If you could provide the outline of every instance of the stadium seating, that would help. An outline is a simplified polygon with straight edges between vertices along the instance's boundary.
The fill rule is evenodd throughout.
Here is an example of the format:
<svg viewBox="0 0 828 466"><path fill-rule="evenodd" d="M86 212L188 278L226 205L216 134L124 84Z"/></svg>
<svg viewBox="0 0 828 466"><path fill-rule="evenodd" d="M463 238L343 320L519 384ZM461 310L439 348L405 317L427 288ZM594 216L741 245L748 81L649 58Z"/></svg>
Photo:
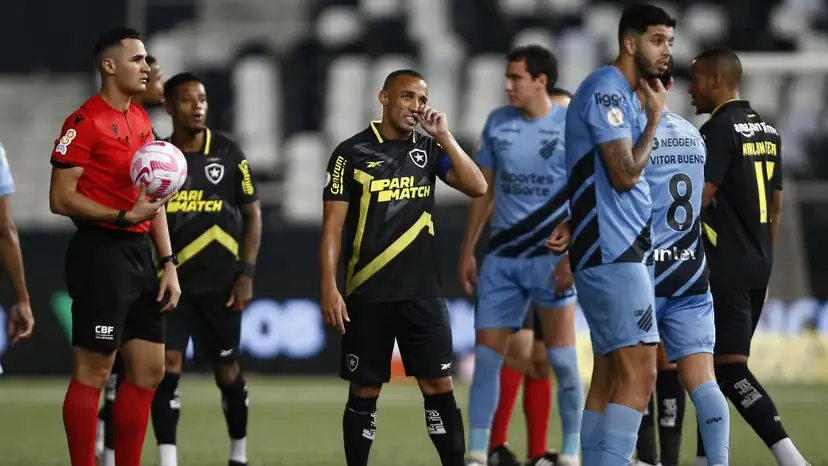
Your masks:
<svg viewBox="0 0 828 466"><path fill-rule="evenodd" d="M177 1L173 7L152 1L143 16L149 51L156 55L168 74L190 69L205 76L211 104L209 122L212 128L233 133L245 150L258 179L274 188L318 186L324 178L323 167L336 143L365 127L367 122L382 115L376 96L387 71L410 66L424 72L430 85L431 103L446 113L458 139L470 151L490 109L505 103L502 89L503 55L512 46L536 42L554 48L560 60L560 85L573 91L586 74L614 57L618 16L625 2L589 0L284 0L262 1L229 0ZM726 2L677 0L661 4L681 19L674 50L678 75L669 103L673 110L684 115L693 114L686 94L689 61L704 48L724 43L743 51L796 51L823 50L828 42L826 7L816 0L787 0L760 2L733 0ZM46 80L3 78L4 103L22 111L4 117L1 137L22 190L38 191L48 173L45 159L63 116L94 90L94 69L85 58L96 32L87 30L79 36L74 36L61 56L48 56L42 64L29 57L10 71L29 72L37 68L53 71ZM828 165L820 160L828 128L825 109L828 70L813 74L750 73L743 93L767 119L785 133L788 175L828 177ZM282 196L264 202L281 209L288 220L307 221L314 209L306 197L319 197L307 188L306 195ZM20 221L40 224L54 221L42 196L20 197L24 206ZM442 189L437 202L451 205L463 197ZM170 130L162 111L152 112L162 134ZM74 68L66 65L67 52L77 57ZM31 100L43 105L22 109ZM24 19L37 12L21 9ZM56 24L56 35L69 33ZM39 121L36 129L28 122Z"/></svg>

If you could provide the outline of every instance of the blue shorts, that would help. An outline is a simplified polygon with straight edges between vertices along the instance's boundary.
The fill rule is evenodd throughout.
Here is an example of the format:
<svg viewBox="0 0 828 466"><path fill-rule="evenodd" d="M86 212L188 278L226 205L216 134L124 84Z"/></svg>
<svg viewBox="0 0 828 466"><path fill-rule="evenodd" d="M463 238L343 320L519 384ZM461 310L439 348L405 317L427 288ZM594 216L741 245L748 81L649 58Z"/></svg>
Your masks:
<svg viewBox="0 0 828 466"><path fill-rule="evenodd" d="M660 342L655 313L654 287L650 268L642 263L616 263L600 265L574 272L575 287L579 290L579 302L590 329L593 350L595 354L606 355L617 349L634 346L640 343L653 344Z"/></svg>
<svg viewBox="0 0 828 466"><path fill-rule="evenodd" d="M486 256L481 267L477 290L477 305L475 315L475 329L491 329L510 328L516 330L521 329L530 301L534 302L538 307L546 309L562 307L575 301L575 291L572 287L560 294L554 293L554 283L550 276L561 257L551 254L530 258L510 258L491 255Z"/></svg>
<svg viewBox="0 0 828 466"><path fill-rule="evenodd" d="M713 354L715 343L715 328L712 296L709 291L705 294L694 295L678 298L656 298L656 313L659 327L668 361L672 362L690 355L700 353L708 353Z"/></svg>

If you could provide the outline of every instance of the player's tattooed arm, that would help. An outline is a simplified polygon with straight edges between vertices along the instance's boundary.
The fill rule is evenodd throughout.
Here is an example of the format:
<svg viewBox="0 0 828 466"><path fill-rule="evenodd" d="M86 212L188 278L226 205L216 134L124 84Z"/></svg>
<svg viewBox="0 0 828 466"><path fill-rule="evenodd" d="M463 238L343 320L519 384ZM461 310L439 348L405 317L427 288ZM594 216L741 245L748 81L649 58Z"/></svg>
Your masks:
<svg viewBox="0 0 828 466"><path fill-rule="evenodd" d="M475 250L484 225L490 221L494 205L494 171L488 168L479 167L485 179L488 187L486 192L483 196L473 199L470 203L465 232L460 249L459 268L458 272L460 281L467 294L471 295L477 284L477 266L475 256Z"/></svg>
<svg viewBox="0 0 828 466"><path fill-rule="evenodd" d="M607 169L610 180L614 188L618 191L629 191L634 188L649 160L652 147L652 142L658 123L653 124L649 121L637 143L633 148L631 139L627 138L618 139L606 142L599 145L602 160Z"/></svg>
<svg viewBox="0 0 828 466"><path fill-rule="evenodd" d="M611 183L617 191L629 191L633 189L648 162L652 149L652 143L663 111L666 107L666 90L660 80L655 80L654 84L642 79L640 83L641 89L646 97L645 102L645 109L647 117L647 123L640 137L633 148L631 138L621 138L600 144L600 148L602 159L608 170Z"/></svg>

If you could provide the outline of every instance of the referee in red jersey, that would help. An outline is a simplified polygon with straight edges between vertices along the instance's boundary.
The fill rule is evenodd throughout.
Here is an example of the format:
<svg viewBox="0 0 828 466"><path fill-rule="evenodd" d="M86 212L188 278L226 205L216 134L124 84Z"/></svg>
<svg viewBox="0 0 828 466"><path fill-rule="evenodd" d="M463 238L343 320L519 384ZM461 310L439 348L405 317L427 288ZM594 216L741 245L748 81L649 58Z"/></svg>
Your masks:
<svg viewBox="0 0 828 466"><path fill-rule="evenodd" d="M154 139L148 114L139 106L131 103L131 98L145 91L150 68L146 61L147 54L138 32L129 28L105 32L97 41L94 51L102 82L100 93L88 100L66 119L51 157L50 205L52 212L72 218L78 229L69 244L66 259L67 288L72 299L72 342L74 354L73 375L63 404L63 415L72 466L94 466L97 412L101 390L106 382L117 350L121 351L126 365L126 379L118 390L113 415L115 453L117 466L139 466L153 394L164 373L164 311L174 308L181 294L163 206L169 198L151 200L130 181L131 156L145 143ZM150 238L155 245L163 272L159 282Z"/></svg>

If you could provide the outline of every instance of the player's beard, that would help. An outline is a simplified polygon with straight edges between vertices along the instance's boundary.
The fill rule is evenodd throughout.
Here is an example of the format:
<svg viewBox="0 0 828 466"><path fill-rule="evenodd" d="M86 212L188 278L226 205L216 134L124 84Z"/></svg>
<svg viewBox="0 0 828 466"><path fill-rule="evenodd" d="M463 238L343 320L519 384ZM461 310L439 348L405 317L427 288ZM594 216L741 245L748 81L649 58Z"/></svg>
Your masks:
<svg viewBox="0 0 828 466"><path fill-rule="evenodd" d="M634 56L634 61L638 72L641 77L648 80L657 78L661 76L661 71L656 68L654 64L651 66L647 59L639 49L636 52Z"/></svg>

